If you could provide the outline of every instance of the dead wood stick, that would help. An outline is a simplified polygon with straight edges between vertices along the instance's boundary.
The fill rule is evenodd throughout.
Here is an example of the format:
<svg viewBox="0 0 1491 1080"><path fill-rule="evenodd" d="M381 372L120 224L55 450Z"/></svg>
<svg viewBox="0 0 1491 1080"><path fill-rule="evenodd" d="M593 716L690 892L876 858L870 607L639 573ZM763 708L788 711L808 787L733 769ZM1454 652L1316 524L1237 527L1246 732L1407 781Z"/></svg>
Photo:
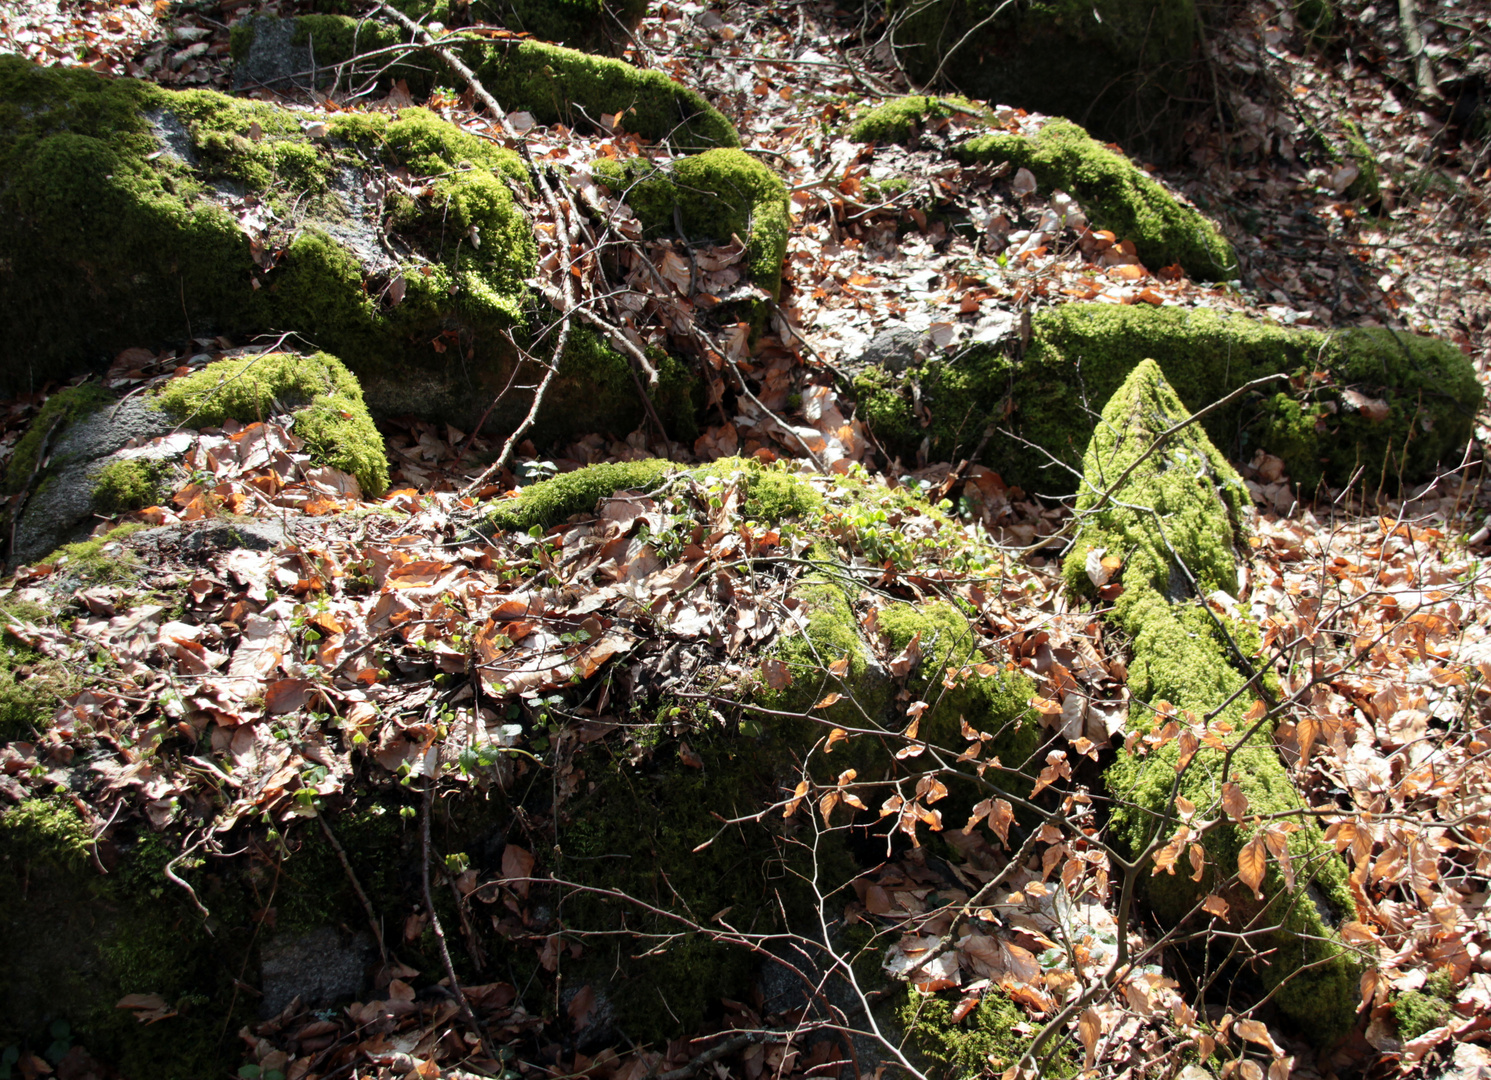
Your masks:
<svg viewBox="0 0 1491 1080"><path fill-rule="evenodd" d="M318 813L317 819L325 836L337 856L352 887L364 910L383 964L387 964L388 956L376 912L358 879L343 848L330 828L324 814Z"/></svg>
<svg viewBox="0 0 1491 1080"><path fill-rule="evenodd" d="M1398 0L1400 30L1406 47L1414 65L1415 84L1421 96L1435 102L1442 98L1419 25L1415 0Z"/></svg>
<svg viewBox="0 0 1491 1080"><path fill-rule="evenodd" d="M453 995L459 1007L463 1017L478 1036L483 1054L492 1057L484 1030L478 1022L461 988L455 972L441 922L432 899L430 868L431 852L431 823L434 779L427 779L423 787L422 862L423 892L431 926Z"/></svg>

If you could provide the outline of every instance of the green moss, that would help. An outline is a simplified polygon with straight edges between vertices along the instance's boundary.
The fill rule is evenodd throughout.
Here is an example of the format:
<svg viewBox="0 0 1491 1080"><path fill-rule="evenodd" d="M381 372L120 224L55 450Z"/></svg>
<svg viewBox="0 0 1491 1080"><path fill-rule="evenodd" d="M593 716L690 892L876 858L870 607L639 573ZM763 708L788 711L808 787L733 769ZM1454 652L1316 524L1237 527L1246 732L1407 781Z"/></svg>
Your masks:
<svg viewBox="0 0 1491 1080"><path fill-rule="evenodd" d="M79 578L87 584L130 583L139 576L139 559L131 553L114 549L113 545L133 533L151 527L141 522L129 522L115 526L103 535L81 542L63 546L41 561L56 565L70 576Z"/></svg>
<svg viewBox="0 0 1491 1080"><path fill-rule="evenodd" d="M383 441L366 410L358 382L340 361L324 352L305 357L283 352L218 360L195 373L168 383L158 394L158 405L182 423L199 427L220 426L230 418L246 424L261 421L280 413L293 413L295 432L316 459L355 476L366 495L378 497L388 488L388 467Z"/></svg>
<svg viewBox="0 0 1491 1080"><path fill-rule="evenodd" d="M729 242L733 234L746 243L746 264L753 282L774 298L778 295L790 224L790 210L785 183L768 168L741 150L720 149L678 160L665 172L643 158L622 163L606 160L596 162L595 174L633 208L649 236L677 236L680 219L685 241Z"/></svg>
<svg viewBox="0 0 1491 1080"><path fill-rule="evenodd" d="M646 0L395 0L393 6L416 21L437 22L451 29L473 24L489 24L527 33L540 40L561 43L584 52L614 54L621 52L646 13ZM314 0L312 6L321 13L356 16L362 12L354 0Z"/></svg>
<svg viewBox="0 0 1491 1080"><path fill-rule="evenodd" d="M1001 991L987 990L973 1012L960 1023L951 1018L957 1002L940 995L925 995L908 986L896 1014L912 1046L941 1067L934 1075L947 1078L997 1075L1013 1067L1029 1047L1031 1024L1022 1010ZM1054 1053L1041 1072L1041 1076L1070 1077L1079 1074L1081 1063L1069 1040L1058 1040Z"/></svg>
<svg viewBox="0 0 1491 1080"><path fill-rule="evenodd" d="M167 469L162 462L140 459L129 459L110 462L93 477L93 508L107 516L116 516L154 504L160 496Z"/></svg>
<svg viewBox="0 0 1491 1080"><path fill-rule="evenodd" d="M93 832L67 799L30 800L0 816L0 873L24 886L0 891L0 919L15 967L1 991L0 1043L20 1043L55 1020L68 1023L73 1039L127 1075L150 1075L172 1080L231 1072L238 1060L236 1049L218 1039L225 1022L246 1023L253 1012L247 995L234 995L233 982L249 939L246 907L241 924L219 926L217 937L210 936L180 889L165 882L160 868L177 853L166 839L148 833L114 845L119 855L111 875L95 870ZM125 994L160 994L179 1014L148 1027L115 1005ZM179 866L210 905L221 899L204 876Z"/></svg>
<svg viewBox="0 0 1491 1080"><path fill-rule="evenodd" d="M671 741L659 742L647 761L635 767L601 747L576 762L594 783L592 790L571 803L558 832L557 875L580 884L618 890L663 910L686 911L707 925L716 917L746 933L769 933L784 929L782 915L802 926L812 914L812 898L805 884L812 867L803 846L784 843L767 828L720 830L719 820L749 814L775 797L789 759L786 745L769 737L754 741L723 731L706 716L692 717L686 708L667 718L670 726L686 725L688 742L703 768L682 766ZM616 1010L618 1026L635 1041L660 1043L694 1032L722 998L749 996L760 968L760 958L739 947L719 944L639 908L585 892L570 892L560 908L560 920L574 940L587 942L582 960L566 964L566 984L599 983ZM848 881L854 875L833 837L819 847L819 881ZM620 963L614 938L583 936L622 928L656 938L623 942Z"/></svg>
<svg viewBox="0 0 1491 1080"><path fill-rule="evenodd" d="M80 386L65 388L50 396L16 445L6 475L6 491L12 494L21 491L30 480L37 467L37 458L45 440L49 448L54 447L67 426L76 420L93 412L114 398L98 383L86 383Z"/></svg>
<svg viewBox="0 0 1491 1080"><path fill-rule="evenodd" d="M49 613L37 605L22 601L10 600L0 607L0 742L35 739L50 726L52 717L60 702L81 689L82 679L75 667L49 658L2 627L15 619L39 625L47 620Z"/></svg>
<svg viewBox="0 0 1491 1080"><path fill-rule="evenodd" d="M1411 1041L1431 1030L1449 1023L1456 1015L1454 1007L1456 997L1451 974L1448 969L1441 969L1428 977L1422 991L1408 991L1395 998L1391 1007L1401 1040Z"/></svg>
<svg viewBox="0 0 1491 1080"><path fill-rule="evenodd" d="M1283 458L1290 477L1308 493L1322 481L1342 486L1363 466L1367 475L1394 483L1424 477L1441 461L1458 460L1483 393L1469 360L1447 341L1382 329L1360 329L1331 333L1287 329L1256 320L1204 311L1071 303L1035 316L1031 343L1018 364L992 348L974 348L899 376L871 368L854 381L861 414L887 450L912 461L923 437L930 437L932 460L952 460L971 451L991 422L995 428L983 458L1011 484L1056 495L1072 491L1098 408L1145 357L1156 360L1188 409L1200 409L1264 374L1287 373L1293 381L1261 388L1210 414L1202 423L1212 441L1234 459L1247 460L1259 446ZM1348 390L1388 402L1388 419L1376 423L1352 407L1343 395ZM913 414L912 382L934 418L924 430Z"/></svg>
<svg viewBox="0 0 1491 1080"><path fill-rule="evenodd" d="M1210 281L1231 279L1238 274L1236 255L1220 231L1197 210L1183 203L1120 153L1101 144L1075 123L1052 120L1033 137L993 134L973 138L955 152L963 162L1009 162L1032 171L1044 191L1060 189L1074 196L1094 226L1111 230L1121 240L1132 240L1143 263L1153 270L1178 262L1193 278Z"/></svg>
<svg viewBox="0 0 1491 1080"><path fill-rule="evenodd" d="M1323 837L1273 748L1269 728L1242 739L1252 725L1245 715L1257 695L1248 689L1247 658L1239 656L1205 606L1208 592L1236 589L1236 551L1246 493L1239 478L1195 424L1182 429L1146 458L1157 436L1186 415L1186 408L1152 360L1138 365L1106 406L1085 457L1084 486L1076 507L1082 525L1063 566L1069 589L1091 593L1085 567L1089 552L1098 547L1122 559L1122 592L1108 618L1131 640L1128 687L1136 702L1173 705L1186 721L1214 712L1234 733L1234 752L1203 746L1182 771L1175 739L1146 754L1144 743L1122 750L1104 777L1114 804L1110 827L1117 842L1134 854L1177 825L1172 802L1178 793L1193 802L1201 819L1224 818L1201 842L1208 858L1199 882L1183 872L1146 876L1151 911L1166 927L1184 921L1209 892L1226 897L1236 925L1277 928L1263 935L1269 951L1259 973L1281 1010L1322 1043L1343 1031L1354 1019L1358 966L1333 930L1334 922L1355 912L1344 864ZM1273 860L1259 901L1246 887L1226 884L1238 867L1238 853L1259 826L1226 821L1219 804L1223 780L1237 783L1255 816L1298 814L1288 841L1298 884L1290 888ZM1160 722L1135 708L1129 721L1136 730L1150 731ZM1132 467L1132 471L1101 507L1098 500Z"/></svg>
<svg viewBox="0 0 1491 1080"><path fill-rule="evenodd" d="M699 94L670 79L660 71L639 69L624 62L535 41L463 39L448 42L491 94L509 111L527 111L541 123L594 124L603 115L625 114L620 126L653 141L665 141L686 152L741 145L739 137L731 123ZM407 35L399 27L337 15L319 15L297 19L295 44L313 43L317 65L328 69L363 53L403 42ZM427 96L434 87L452 80L442 61L427 52L416 51L381 74L385 85L402 78L416 98ZM265 17L239 32L234 42L235 57L247 57L255 31Z"/></svg>
<svg viewBox="0 0 1491 1080"><path fill-rule="evenodd" d="M343 114L328 120L328 138L313 139L300 128L300 113L203 91L171 92L139 80L106 80L82 69L39 69L13 56L0 59L0 287L0 320L11 328L12 356L31 358L0 367L0 390L33 390L39 378L129 346L207 332L237 334L294 329L339 355L354 357L366 390L397 412L424 411L462 422L464 409L474 418L505 381L517 356L503 332L524 335L526 285L537 247L505 181L527 183L520 159L416 108L397 114ZM429 181L426 196L390 200L396 239L412 252L403 270L365 270L350 247L332 237L348 225L329 180L383 168L404 168ZM266 272L215 184L260 191L277 216L264 246L284 252ZM404 282L405 297L396 304L387 293L394 275Z"/></svg>
<svg viewBox="0 0 1491 1080"><path fill-rule="evenodd" d="M1342 120L1348 151L1347 156L1361 172L1345 192L1347 196L1370 206L1380 202L1381 196L1378 159L1358 125L1350 120Z"/></svg>
<svg viewBox="0 0 1491 1080"><path fill-rule="evenodd" d="M491 526L504 531L527 531L535 526L547 528L575 514L591 512L599 501L622 490L650 491L658 487L674 472L689 471L698 476L721 476L743 472L746 488L743 510L748 519L773 522L792 516L803 517L822 507L822 500L806 482L780 469L767 468L752 459L723 459L697 470L681 470L677 464L661 459L591 465L526 487L516 498L497 501L488 519Z"/></svg>
<svg viewBox="0 0 1491 1080"><path fill-rule="evenodd" d="M562 441L593 432L607 432L620 437L648 423L640 393L645 392L670 438L691 442L697 435L693 396L698 380L690 365L659 349L650 350L649 357L659 375L657 387L651 389L629 360L588 327L573 327L558 371L535 422L532 436L539 446Z"/></svg>
<svg viewBox="0 0 1491 1080"><path fill-rule="evenodd" d="M914 127L919 128L927 118L939 119L961 113L972 115L982 115L987 111L973 102L957 97L947 98L913 95L887 101L859 115L848 127L849 137L860 142L873 142L900 143L906 140Z"/></svg>
<svg viewBox="0 0 1491 1080"><path fill-rule="evenodd" d="M939 84L952 86L971 97L1071 118L1109 140L1132 142L1150 152L1172 152L1186 93L1186 74L1192 60L1196 13L1193 0L1096 0L1035 0L1015 6L997 0L891 0L892 44L909 74L921 85L940 74Z"/></svg>

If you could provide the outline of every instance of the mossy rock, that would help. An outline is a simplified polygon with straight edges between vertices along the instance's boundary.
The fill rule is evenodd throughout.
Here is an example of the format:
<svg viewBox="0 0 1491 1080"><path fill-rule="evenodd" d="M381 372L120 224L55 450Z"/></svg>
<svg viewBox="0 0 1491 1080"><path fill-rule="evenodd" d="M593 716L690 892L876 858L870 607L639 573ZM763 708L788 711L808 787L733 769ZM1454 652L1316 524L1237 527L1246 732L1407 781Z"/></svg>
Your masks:
<svg viewBox="0 0 1491 1080"><path fill-rule="evenodd" d="M698 477L743 475L746 491L744 509L748 518L771 523L790 517L804 517L821 508L822 500L806 481L785 469L766 466L753 459L727 458L693 470L664 459L595 464L523 488L517 496L493 503L486 523L496 530L526 532L535 527L548 528L577 514L590 513L601 500L623 490L654 491L672 476L685 473Z"/></svg>
<svg viewBox="0 0 1491 1080"><path fill-rule="evenodd" d="M790 229L790 205L784 181L759 161L738 149L717 149L676 161L665 170L637 157L623 163L608 159L595 162L595 176L634 209L649 238L678 236L681 223L683 241L727 243L736 235L747 245L744 264L752 281L774 301L780 290L782 270Z"/></svg>
<svg viewBox="0 0 1491 1080"><path fill-rule="evenodd" d="M341 361L323 352L304 357L284 352L219 360L190 375L168 382L157 395L159 405L186 427L220 426L230 418L246 425L286 412L293 417L293 429L314 459L354 476L366 497L378 498L387 490L389 475L385 445L367 410L359 384Z"/></svg>
<svg viewBox="0 0 1491 1080"><path fill-rule="evenodd" d="M1013 5L994 0L895 0L889 5L896 56L919 84L936 78L973 98L1070 118L1109 140L1134 145L1152 154L1171 151L1186 93L1187 73L1194 49L1196 12L1193 0L1031 0Z"/></svg>
<svg viewBox="0 0 1491 1080"><path fill-rule="evenodd" d="M449 29L475 24L495 25L588 52L619 53L627 44L646 13L646 0L396 0L392 5L414 20L428 23L437 22ZM314 0L312 8L321 13L357 16L362 11L353 0Z"/></svg>
<svg viewBox="0 0 1491 1080"><path fill-rule="evenodd" d="M1012 484L1046 494L1074 492L1084 451L1095 425L1095 412L1144 358L1155 358L1185 405L1196 411L1261 376L1285 372L1292 381L1263 386L1201 421L1212 442L1235 460L1249 460L1259 446L1283 459L1291 479L1309 494L1322 482L1345 486L1360 469L1393 485L1423 478L1442 462L1457 461L1484 393L1468 358L1444 340L1385 329L1350 329L1327 333L1283 328L1263 321L1206 311L1071 303L1035 316L1031 343L1018 361L991 347L976 347L898 375L872 368L854 380L861 416L888 451L912 461L923 438L930 437L931 460L955 460L976 446L987 427L994 427L983 460ZM912 383L916 383L933 421L924 429L913 413ZM1352 403L1364 399L1385 401L1389 412L1378 420Z"/></svg>
<svg viewBox="0 0 1491 1080"><path fill-rule="evenodd" d="M291 329L349 361L373 415L416 414L470 428L507 384L520 357L508 338L530 345L548 320L524 284L535 268L536 248L529 224L509 189L529 182L520 159L419 108L390 114L340 113L307 130L305 114L204 91L171 92L135 79L108 80L82 69L38 68L15 57L0 57L0 321L11 327L9 361L0 367L0 393L24 392L126 347L210 333L246 335ZM623 433L634 429L645 415L626 359L592 334L576 331L531 437L540 443L598 429ZM687 437L692 427L691 377L681 363L664 357L653 403L670 430ZM253 243L229 210L251 196L268 231ZM511 430L530 404L511 393L490 413L492 427ZM381 200L366 194L396 168L422 179L417 189L389 186Z"/></svg>
<svg viewBox="0 0 1491 1080"><path fill-rule="evenodd" d="M0 743L20 740L34 741L49 728L56 710L61 701L82 689L83 676L75 667L48 657L3 627L17 621L39 624L47 617L47 612L34 603L10 599L0 606Z"/></svg>
<svg viewBox="0 0 1491 1080"><path fill-rule="evenodd" d="M1231 246L1215 226L1197 210L1183 203L1119 152L1102 144L1075 123L1054 119L1030 137L999 133L972 138L955 152L960 161L1006 163L1029 169L1044 190L1062 189L1075 198L1094 226L1111 230L1119 240L1132 240L1143 263L1153 270L1176 263L1195 279L1209 281L1229 280L1238 276L1238 262Z"/></svg>
<svg viewBox="0 0 1491 1080"><path fill-rule="evenodd" d="M851 139L862 142L904 143L914 129L919 129L929 118L935 120L959 114L982 116L989 110L963 98L911 95L887 101L861 113L850 123L847 132Z"/></svg>
<svg viewBox="0 0 1491 1080"><path fill-rule="evenodd" d="M683 152L741 145L734 126L700 95L655 70L643 70L621 61L535 41L470 38L443 43L454 51L507 112L526 111L542 124L593 125L603 115L624 114L620 126L653 141L666 141ZM242 20L232 28L233 57L244 73L252 73L262 66L279 78L308 84L312 68L323 73L327 86L335 77L330 69L372 51L408 42L408 32L395 25L337 15L310 15L291 20L290 25L267 15ZM444 62L431 52L417 49L390 67L385 57L370 62L385 86L402 79L418 100L456 79Z"/></svg>
<svg viewBox="0 0 1491 1080"><path fill-rule="evenodd" d="M1079 594L1092 592L1085 563L1096 548L1122 560L1122 591L1107 618L1131 640L1128 686L1136 701L1154 707L1168 701L1186 724L1215 712L1233 731L1234 752L1204 745L1182 770L1175 738L1148 752L1144 743L1122 749L1104 779L1114 803L1111 828L1118 843L1132 854L1177 828L1176 794L1197 806L1197 820L1222 819L1201 842L1207 859L1199 881L1183 871L1144 876L1148 906L1167 928L1197 916L1198 905L1209 894L1220 894L1230 906L1229 926L1277 927L1254 938L1253 947L1267 954L1258 974L1280 1009L1310 1038L1327 1043L1349 1027L1355 1016L1359 967L1333 927L1355 913L1344 864L1318 828L1272 745L1272 728L1255 731L1247 713L1259 693L1250 666L1260 635L1248 619L1223 624L1209 612L1205 597L1217 589L1234 591L1246 493L1240 479L1196 425L1186 426L1146 458L1156 438L1188 414L1157 364L1147 359L1137 367L1107 404L1086 453L1083 491L1075 508L1082 524L1063 568L1069 588ZM1232 879L1242 847L1262 826L1256 816L1243 825L1228 820L1220 805L1223 780L1236 783L1249 803L1249 814L1290 821L1296 830L1286 839L1298 884L1288 886L1276 861L1271 859L1260 897ZM1152 731L1164 722L1152 712L1134 709L1129 722L1137 731ZM1102 496L1132 469L1108 500Z"/></svg>
<svg viewBox="0 0 1491 1080"><path fill-rule="evenodd" d="M948 1079L1001 1074L1013 1068L1032 1044L1031 1025L1025 1012L1000 990L987 990L970 1016L959 1022L952 1018L958 999L946 995L924 994L907 985L901 991L905 998L897 1005L896 1016L906 1033L907 1043L940 1068L927 1070L928 1075ZM1081 1072L1081 1061L1070 1040L1060 1039L1040 1073L1043 1077L1072 1077Z"/></svg>

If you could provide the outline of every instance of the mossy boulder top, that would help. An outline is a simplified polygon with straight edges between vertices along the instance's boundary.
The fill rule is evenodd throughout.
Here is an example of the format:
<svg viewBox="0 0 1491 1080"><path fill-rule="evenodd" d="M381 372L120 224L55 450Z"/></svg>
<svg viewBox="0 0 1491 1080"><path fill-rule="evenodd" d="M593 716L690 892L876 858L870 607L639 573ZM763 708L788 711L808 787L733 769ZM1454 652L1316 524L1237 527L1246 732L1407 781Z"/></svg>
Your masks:
<svg viewBox="0 0 1491 1080"><path fill-rule="evenodd" d="M1329 332L1285 328L1249 317L1208 311L1071 303L1034 316L1030 343L1018 359L990 346L965 350L949 361L936 359L898 374L871 368L855 378L862 416L887 451L909 461L928 436L932 460L956 460L991 430L983 459L1007 481L1038 493L1072 493L1098 405L1109 398L1143 359L1153 358L1187 407L1196 411L1255 379L1280 372L1290 377L1259 387L1201 421L1209 437L1230 459L1247 461L1259 447L1282 458L1292 480L1308 493L1323 482L1343 486L1363 465L1370 475L1411 483L1459 456L1484 393L1469 359L1447 341L1384 329L1351 329ZM913 396L918 392L934 418L926 429L915 418Z"/></svg>
<svg viewBox="0 0 1491 1080"><path fill-rule="evenodd" d="M935 79L972 97L1073 119L1104 138L1159 151L1170 149L1166 134L1185 96L1185 67L1193 56L1197 15L1193 0L1035 0L1017 5L995 0L896 0L890 6L895 52L913 78L924 84Z"/></svg>
<svg viewBox="0 0 1491 1080"><path fill-rule="evenodd" d="M528 181L517 155L482 142L424 110L322 117L202 91L170 92L140 81L105 79L84 70L40 69L14 57L0 57L0 316L11 331L10 360L0 374L5 392L22 391L126 347L210 333L251 334L275 328L293 329L344 358L361 379L371 405L387 411L469 411L470 385L495 380L506 351L501 332L520 323L536 250L529 223L512 195Z"/></svg>
<svg viewBox="0 0 1491 1080"><path fill-rule="evenodd" d="M469 0L395 0L393 6L416 21L454 27L476 24L498 25L539 39L590 52L616 54L623 49L646 14L647 0ZM313 0L311 7L321 14L360 15L363 7L352 0Z"/></svg>
<svg viewBox="0 0 1491 1080"><path fill-rule="evenodd" d="M657 71L639 69L625 62L535 41L506 39L490 40L463 36L442 42L465 62L505 111L528 111L540 123L590 126L609 114L626 130L685 152L741 145L733 125L701 96ZM258 16L242 20L232 28L236 88L343 83L353 77L334 68L371 52L407 44L411 36L399 26L336 15L311 15L289 20ZM414 49L391 65L386 54L370 61L370 71L384 87L402 79L417 98L424 98L437 84L451 80L443 61L430 50Z"/></svg>

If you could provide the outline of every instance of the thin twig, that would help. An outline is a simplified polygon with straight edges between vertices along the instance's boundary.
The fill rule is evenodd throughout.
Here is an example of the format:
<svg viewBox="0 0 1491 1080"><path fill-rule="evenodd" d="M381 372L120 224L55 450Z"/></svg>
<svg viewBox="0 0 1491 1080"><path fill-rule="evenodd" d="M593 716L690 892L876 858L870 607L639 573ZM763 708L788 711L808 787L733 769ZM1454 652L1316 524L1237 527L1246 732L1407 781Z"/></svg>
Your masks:
<svg viewBox="0 0 1491 1080"><path fill-rule="evenodd" d="M332 831L324 814L317 813L317 819L326 838L336 854L358 899L364 910L382 961L386 965L389 960L376 912L358 879L343 848Z"/></svg>
<svg viewBox="0 0 1491 1080"><path fill-rule="evenodd" d="M428 778L423 787L422 867L423 894L431 926L453 995L464 1018L479 1038L483 1053L490 1057L485 1032L477 1020L463 992L455 972L442 926L432 898L430 867L431 857L431 824L434 780Z"/></svg>

